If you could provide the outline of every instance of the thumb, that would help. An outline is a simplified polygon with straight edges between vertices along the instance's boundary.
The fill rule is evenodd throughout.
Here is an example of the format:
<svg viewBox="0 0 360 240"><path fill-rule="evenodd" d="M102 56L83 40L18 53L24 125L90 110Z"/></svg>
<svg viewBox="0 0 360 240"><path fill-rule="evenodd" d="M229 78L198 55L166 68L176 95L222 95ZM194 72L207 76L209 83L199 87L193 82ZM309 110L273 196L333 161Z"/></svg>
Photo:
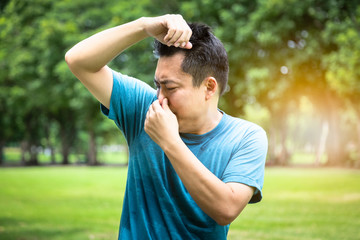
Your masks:
<svg viewBox="0 0 360 240"><path fill-rule="evenodd" d="M191 42L187 42L185 46L183 47L186 49L191 49L192 47L192 43Z"/></svg>

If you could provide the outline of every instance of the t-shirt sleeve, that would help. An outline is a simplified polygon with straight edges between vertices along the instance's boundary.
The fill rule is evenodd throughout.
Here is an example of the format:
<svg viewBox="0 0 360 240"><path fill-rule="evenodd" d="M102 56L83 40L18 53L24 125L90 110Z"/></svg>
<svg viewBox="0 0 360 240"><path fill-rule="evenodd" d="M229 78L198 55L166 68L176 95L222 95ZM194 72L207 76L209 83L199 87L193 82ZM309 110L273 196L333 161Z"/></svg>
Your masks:
<svg viewBox="0 0 360 240"><path fill-rule="evenodd" d="M108 109L101 104L101 112L110 119L112 119L123 133L129 144L130 144L133 138L137 136L139 132L143 129L147 111L152 102L156 99L156 91L147 84L137 79L113 71L113 85L110 103L110 108Z"/></svg>
<svg viewBox="0 0 360 240"><path fill-rule="evenodd" d="M264 171L268 145L267 137L265 131L257 125L250 130L248 130L244 137L235 151L224 172L222 179L225 182L237 182L245 184L256 188L254 194L251 199L249 203L255 203L261 201L262 197L262 190L264 179Z"/></svg>

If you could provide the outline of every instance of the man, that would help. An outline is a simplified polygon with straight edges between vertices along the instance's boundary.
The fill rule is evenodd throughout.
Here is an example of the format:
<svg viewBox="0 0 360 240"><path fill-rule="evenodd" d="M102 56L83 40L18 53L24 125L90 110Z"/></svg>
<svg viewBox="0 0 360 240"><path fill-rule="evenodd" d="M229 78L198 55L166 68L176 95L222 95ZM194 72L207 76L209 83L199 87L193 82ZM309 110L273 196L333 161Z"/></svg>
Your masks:
<svg viewBox="0 0 360 240"><path fill-rule="evenodd" d="M257 125L230 116L218 109L218 101L227 84L228 64L226 52L220 41L212 34L207 26L199 24L188 25L180 15L166 15L152 18L141 18L132 22L103 31L79 43L69 50L65 57L70 69L76 76L101 103L102 112L115 122L124 134L128 142L130 154L127 183L119 233L119 239L226 239L229 225L240 213L248 203L260 201L267 147L266 133ZM112 71L106 64L128 47L150 36L155 38L155 52L159 57L155 74L156 91L141 81Z"/></svg>

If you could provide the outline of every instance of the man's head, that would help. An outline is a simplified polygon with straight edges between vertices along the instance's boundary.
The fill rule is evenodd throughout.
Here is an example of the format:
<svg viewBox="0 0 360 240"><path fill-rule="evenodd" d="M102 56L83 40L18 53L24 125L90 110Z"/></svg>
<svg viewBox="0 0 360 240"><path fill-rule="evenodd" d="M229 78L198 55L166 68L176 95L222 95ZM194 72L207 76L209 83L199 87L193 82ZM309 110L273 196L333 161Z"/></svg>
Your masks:
<svg viewBox="0 0 360 240"><path fill-rule="evenodd" d="M213 35L210 28L207 25L196 23L189 24L192 31L192 35L190 41L192 44L192 49L187 49L177 48L173 46L169 47L155 40L154 48L155 48L154 52L157 57L169 57L182 52L185 56L181 65L182 71L191 75L193 79L193 85L198 88L207 77L211 77L215 78L219 87L219 93L220 97L224 93L228 79L228 72L229 70L226 50L220 40Z"/></svg>
<svg viewBox="0 0 360 240"><path fill-rule="evenodd" d="M228 75L228 64L226 52L222 44L210 31L208 26L201 24L190 24L192 35L189 42L193 45L191 49L186 49L166 46L155 40L155 54L159 57L154 79L157 89L157 96L161 105L164 98L168 99L168 104L172 112L176 115L179 125L179 131L182 133L192 133L199 134L204 133L214 127L214 117L217 118L219 113L217 107L219 96L223 93L227 83Z"/></svg>

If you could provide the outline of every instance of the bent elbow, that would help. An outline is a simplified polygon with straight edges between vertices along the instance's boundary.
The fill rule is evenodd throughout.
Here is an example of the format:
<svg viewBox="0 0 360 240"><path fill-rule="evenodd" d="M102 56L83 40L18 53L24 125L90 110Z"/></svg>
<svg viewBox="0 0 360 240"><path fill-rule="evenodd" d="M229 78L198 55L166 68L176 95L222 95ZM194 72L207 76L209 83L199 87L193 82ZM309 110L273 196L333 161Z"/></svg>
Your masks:
<svg viewBox="0 0 360 240"><path fill-rule="evenodd" d="M65 55L65 61L67 64L72 73L77 77L78 77L82 70L81 63L79 60L78 56L71 51L71 48Z"/></svg>
<svg viewBox="0 0 360 240"><path fill-rule="evenodd" d="M222 220L220 220L216 221L217 224L221 226L225 226L229 225L232 221L228 221L224 219Z"/></svg>
<svg viewBox="0 0 360 240"><path fill-rule="evenodd" d="M73 54L72 55L71 50L70 50L66 52L65 57L65 61L70 68L71 68L72 65L73 67L75 60Z"/></svg>
<svg viewBox="0 0 360 240"><path fill-rule="evenodd" d="M223 226L229 225L231 223L236 219L239 214L235 214L232 212L226 212L228 213L223 212L223 213L218 215L218 216L214 218L215 222L220 225Z"/></svg>
<svg viewBox="0 0 360 240"><path fill-rule="evenodd" d="M225 226L230 224L230 222L231 224L234 219L235 221L235 218L221 217L222 218L215 219L215 220L218 225Z"/></svg>

